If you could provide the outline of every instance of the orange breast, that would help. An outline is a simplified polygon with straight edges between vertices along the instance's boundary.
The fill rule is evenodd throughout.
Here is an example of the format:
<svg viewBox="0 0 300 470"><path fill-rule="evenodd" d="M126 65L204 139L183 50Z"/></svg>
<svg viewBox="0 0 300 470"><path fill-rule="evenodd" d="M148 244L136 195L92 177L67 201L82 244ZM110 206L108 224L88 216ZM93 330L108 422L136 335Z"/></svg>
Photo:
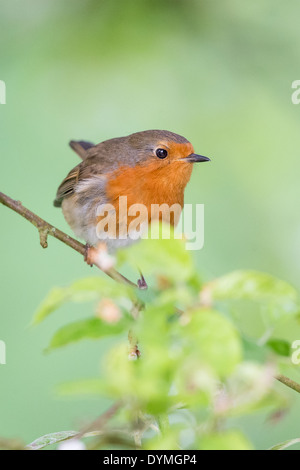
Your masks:
<svg viewBox="0 0 300 470"><path fill-rule="evenodd" d="M179 204L182 209L184 202L184 189L190 178L192 170L192 164L184 162L170 162L172 163L159 166L155 160L146 165L138 165L134 167L123 166L109 175L106 189L107 197L110 203L114 205L116 212L118 225L122 225L125 221L120 219L122 218L119 212L119 196L127 196L127 206L129 207L134 204L143 204L147 209L147 221L151 223L151 208L152 204L166 204L171 207L174 204ZM171 218L170 223L175 226L179 219L171 211ZM128 226L134 217L128 217ZM158 219L165 220L160 212Z"/></svg>

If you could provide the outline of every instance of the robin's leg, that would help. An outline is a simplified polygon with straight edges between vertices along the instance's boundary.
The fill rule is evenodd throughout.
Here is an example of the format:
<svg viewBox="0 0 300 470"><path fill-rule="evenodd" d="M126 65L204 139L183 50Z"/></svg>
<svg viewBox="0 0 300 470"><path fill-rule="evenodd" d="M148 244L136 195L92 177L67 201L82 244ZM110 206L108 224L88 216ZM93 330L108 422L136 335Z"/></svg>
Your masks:
<svg viewBox="0 0 300 470"><path fill-rule="evenodd" d="M95 261L95 248L88 244L86 244L85 247L85 251L84 260L88 265L92 267Z"/></svg>
<svg viewBox="0 0 300 470"><path fill-rule="evenodd" d="M97 246L92 246L86 243L85 250L85 256L84 258L87 264L91 266L96 265L101 269L106 272L110 271L114 264L114 260L112 256L107 252L107 246L104 242L100 242Z"/></svg>

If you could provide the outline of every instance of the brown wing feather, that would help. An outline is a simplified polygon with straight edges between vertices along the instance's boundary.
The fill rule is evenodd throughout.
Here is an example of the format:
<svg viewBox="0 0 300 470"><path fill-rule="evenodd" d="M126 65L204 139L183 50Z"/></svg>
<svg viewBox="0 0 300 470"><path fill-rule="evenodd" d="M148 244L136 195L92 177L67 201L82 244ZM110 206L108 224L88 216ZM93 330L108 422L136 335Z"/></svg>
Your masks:
<svg viewBox="0 0 300 470"><path fill-rule="evenodd" d="M133 163L126 147L124 149L124 142L127 138L118 138L103 142L95 146L89 142L77 141L79 142L71 141L70 145L83 160L80 164L73 168L62 182L58 189L54 203L54 207L60 207L64 198L69 196L74 193L76 185L82 181L94 177L94 176L105 175L113 171L118 167L124 156L128 163L128 164Z"/></svg>
<svg viewBox="0 0 300 470"><path fill-rule="evenodd" d="M74 191L74 186L78 183L80 171L80 166L82 165L78 165L74 168L73 168L62 182L59 187L57 191L56 197L54 201L54 206L57 207L61 207L62 200L67 196L71 195Z"/></svg>
<svg viewBox="0 0 300 470"><path fill-rule="evenodd" d="M70 147L77 153L79 157L83 160L88 156L87 150L95 146L94 145L94 144L90 142L84 141L73 141L73 140L69 142Z"/></svg>
<svg viewBox="0 0 300 470"><path fill-rule="evenodd" d="M54 204L55 207L61 207L62 202L64 198L69 196L74 193L77 184L82 181L102 174L103 176L106 172L105 169L109 169L97 158L91 157L87 158L69 172L58 188Z"/></svg>

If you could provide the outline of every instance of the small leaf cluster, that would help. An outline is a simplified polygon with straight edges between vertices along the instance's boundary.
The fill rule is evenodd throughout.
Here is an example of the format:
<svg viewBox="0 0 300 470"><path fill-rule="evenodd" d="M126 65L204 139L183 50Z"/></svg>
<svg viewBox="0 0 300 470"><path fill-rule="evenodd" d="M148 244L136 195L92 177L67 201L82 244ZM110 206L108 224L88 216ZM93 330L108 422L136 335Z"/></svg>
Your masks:
<svg viewBox="0 0 300 470"><path fill-rule="evenodd" d="M148 291L143 291L119 284L104 276L92 277L77 281L68 286L53 289L40 306L33 319L34 325L44 320L64 303L94 301L94 312L89 312L90 306L81 320L67 324L54 333L46 349L52 350L86 340L100 341L107 336L114 338L103 357L98 358L102 363L101 374L87 379L59 384L59 394L105 397L122 405L113 420L94 432L91 448L132 447L146 449L252 449L253 445L242 431L238 423L241 417L263 410L275 415L289 406L289 395L275 379L277 373L296 372L291 360L291 346L294 340L300 339L300 301L298 292L289 284L268 274L247 270L235 271L204 283L199 275L190 252L186 251L182 240L144 240L121 251L118 258L119 269L133 270L141 266L149 286ZM58 439L49 437L55 443L65 438L58 433ZM69 430L65 440L77 434Z"/></svg>

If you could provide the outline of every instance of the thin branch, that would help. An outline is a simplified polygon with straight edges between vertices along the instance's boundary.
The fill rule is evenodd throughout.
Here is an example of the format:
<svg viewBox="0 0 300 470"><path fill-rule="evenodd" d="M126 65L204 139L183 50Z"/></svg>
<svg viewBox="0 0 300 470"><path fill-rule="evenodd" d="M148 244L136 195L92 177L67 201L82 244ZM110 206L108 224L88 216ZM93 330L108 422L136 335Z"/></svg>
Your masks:
<svg viewBox="0 0 300 470"><path fill-rule="evenodd" d="M281 375L276 376L276 379L280 382L298 393L300 393L300 384L285 376L280 374Z"/></svg>
<svg viewBox="0 0 300 470"><path fill-rule="evenodd" d="M103 431L103 429L111 418L119 411L122 405L122 401L117 401L117 402L113 404L110 408L97 418L93 421L84 427L75 437L79 439L87 433L89 433L95 431Z"/></svg>
<svg viewBox="0 0 300 470"><path fill-rule="evenodd" d="M20 201L13 200L8 196L1 192L0 193L0 203L11 209L23 217L36 227L39 233L40 243L43 248L47 248L48 244L47 240L48 236L53 236L85 257L86 251L86 246L80 242L53 226L25 207L24 207ZM93 263L103 272L116 281L134 287L140 287L128 279L113 268L109 268L108 270L104 270L97 262Z"/></svg>

